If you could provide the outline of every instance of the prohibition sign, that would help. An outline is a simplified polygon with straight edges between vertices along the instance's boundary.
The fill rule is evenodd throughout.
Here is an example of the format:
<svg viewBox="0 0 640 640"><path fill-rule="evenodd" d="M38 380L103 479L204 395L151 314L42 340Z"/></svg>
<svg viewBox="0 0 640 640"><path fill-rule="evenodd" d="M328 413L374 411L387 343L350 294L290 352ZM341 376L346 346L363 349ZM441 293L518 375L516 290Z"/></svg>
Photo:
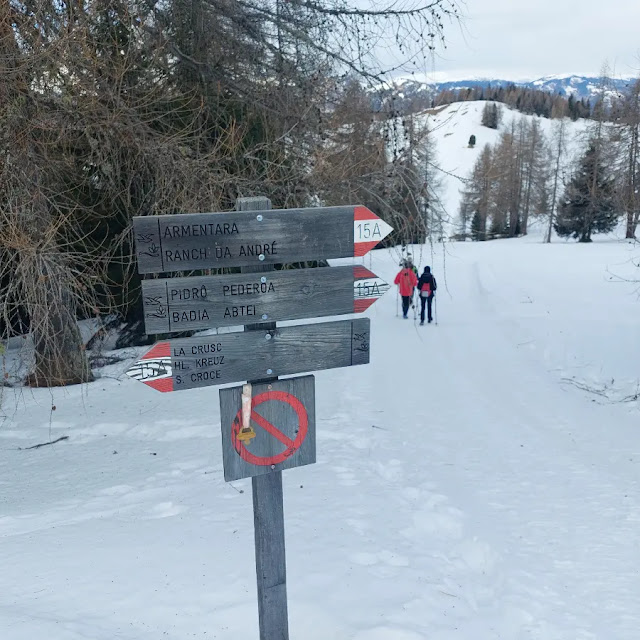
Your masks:
<svg viewBox="0 0 640 640"><path fill-rule="evenodd" d="M242 426L242 410L239 410L233 422L231 435L233 446L240 457L247 462L259 466L274 465L283 462L296 453L304 442L308 428L308 415L304 406L298 398L287 392L272 390L255 396L252 400L251 420L286 447L284 451L279 454L268 457L257 456L249 451L245 444L236 438ZM291 406L298 416L298 431L295 440L293 440L252 409L259 405L271 401L280 401Z"/></svg>

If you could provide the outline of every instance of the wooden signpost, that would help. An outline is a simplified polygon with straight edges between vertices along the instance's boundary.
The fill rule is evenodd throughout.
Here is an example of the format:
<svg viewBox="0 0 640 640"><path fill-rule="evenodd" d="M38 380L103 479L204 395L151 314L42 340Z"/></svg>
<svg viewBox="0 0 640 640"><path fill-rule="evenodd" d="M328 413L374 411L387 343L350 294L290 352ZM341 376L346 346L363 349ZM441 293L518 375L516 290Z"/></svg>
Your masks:
<svg viewBox="0 0 640 640"><path fill-rule="evenodd" d="M145 280L142 284L146 332L150 334L202 329L268 321L288 320L358 313L363 312L389 289L389 285L363 266L344 266L340 267L272 271L268 273L236 274Z"/></svg>
<svg viewBox="0 0 640 640"><path fill-rule="evenodd" d="M345 206L302 209L263 210L219 213L204 213L135 217L133 221L139 273L152 273L267 264L280 264L364 255L386 237L393 229L364 206Z"/></svg>
<svg viewBox="0 0 640 640"><path fill-rule="evenodd" d="M310 375L279 381L279 376L369 363L370 351L370 322L368 318L278 327L275 321L361 313L385 293L390 286L364 267L353 266L275 271L272 265L364 255L393 230L364 206L324 207L305 209L272 210L267 198L241 198L236 212L187 214L133 218L139 273L159 273L242 266L242 273L145 280L142 285L146 329L148 335L244 324L244 331L158 342L126 373L160 392L169 392L246 381L244 385L219 391L224 474L226 482L251 477L252 485L260 640L289 640L287 607L282 470L316 462L314 377Z"/></svg>
<svg viewBox="0 0 640 640"><path fill-rule="evenodd" d="M159 342L127 371L129 376L159 391L169 392L293 374L369 363L370 337L370 322L368 318L359 319L291 326L247 332L237 332Z"/></svg>

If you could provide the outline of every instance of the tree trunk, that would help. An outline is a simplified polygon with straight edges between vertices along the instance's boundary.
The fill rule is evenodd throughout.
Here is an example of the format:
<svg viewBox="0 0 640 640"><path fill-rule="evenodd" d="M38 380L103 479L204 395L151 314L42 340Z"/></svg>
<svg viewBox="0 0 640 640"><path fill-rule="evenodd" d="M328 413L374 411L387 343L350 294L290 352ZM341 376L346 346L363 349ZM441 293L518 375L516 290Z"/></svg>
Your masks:
<svg viewBox="0 0 640 640"><path fill-rule="evenodd" d="M516 237L521 234L522 212L523 179L524 175L524 155L525 121L522 117L519 124L519 129L517 142L514 134L513 142L514 166L515 173L512 176L512 198L509 236Z"/></svg>
<svg viewBox="0 0 640 640"><path fill-rule="evenodd" d="M637 192L640 187L638 183L638 176L640 172L637 165L639 160L638 155L640 143L639 134L640 124L633 123L631 130L631 137L629 153L629 165L627 169L629 173L628 181L627 212L626 239L635 239L635 235L640 215L639 205L640 203L640 196Z"/></svg>
<svg viewBox="0 0 640 640"><path fill-rule="evenodd" d="M551 205L551 208L549 216L549 223L545 240L546 243L551 243L551 239L554 220L555 216L555 212L557 200L557 194L559 178L559 171L560 155L558 155L555 174L554 177L554 182Z"/></svg>
<svg viewBox="0 0 640 640"><path fill-rule="evenodd" d="M531 126L529 145L528 163L526 175L527 181L524 206L522 219L521 230L522 235L527 235L528 227L528 222L531 205L531 197L536 169L535 165L536 161L536 153L539 141L539 133L536 120Z"/></svg>
<svg viewBox="0 0 640 640"><path fill-rule="evenodd" d="M554 182L551 206L551 210L549 216L549 223L547 233L545 240L546 243L551 243L551 238L557 203L557 196L560 172L561 159L564 151L564 138L565 130L564 119L563 117L558 126L557 135L556 160L556 164L554 172Z"/></svg>
<svg viewBox="0 0 640 640"><path fill-rule="evenodd" d="M31 305L31 330L35 351L35 364L33 372L27 377L27 384L38 387L63 386L89 382L93 380L80 331L76 319L76 305L72 293L68 287L64 268L58 265L42 269L43 273L38 279L40 292L36 292L35 300L47 300L45 305L39 304ZM52 259L62 260L62 256L59 254Z"/></svg>
<svg viewBox="0 0 640 640"><path fill-rule="evenodd" d="M29 386L42 387L64 386L91 382L93 378L83 347L79 330L74 319L69 318L68 314L62 313L49 315L48 319L50 330L56 332L55 345L47 339L46 332L33 336L36 348L34 370L28 377L26 382Z"/></svg>
<svg viewBox="0 0 640 640"><path fill-rule="evenodd" d="M522 218L521 227L521 235L527 235L528 222L530 209L533 173L531 166L527 173L527 183L525 195L525 199Z"/></svg>
<svg viewBox="0 0 640 640"><path fill-rule="evenodd" d="M581 243L588 243L592 241L591 237L594 223L595 216L595 212L593 210L593 199L586 212L579 241ZM595 189L592 189L592 193L595 193Z"/></svg>

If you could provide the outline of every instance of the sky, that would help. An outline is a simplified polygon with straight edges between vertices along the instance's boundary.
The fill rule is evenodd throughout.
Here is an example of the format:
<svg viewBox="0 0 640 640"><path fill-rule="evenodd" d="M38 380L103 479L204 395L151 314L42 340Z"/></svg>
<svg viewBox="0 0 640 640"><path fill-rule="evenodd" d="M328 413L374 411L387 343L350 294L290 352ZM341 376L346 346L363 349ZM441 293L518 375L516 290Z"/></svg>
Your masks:
<svg viewBox="0 0 640 640"><path fill-rule="evenodd" d="M615 76L634 76L640 72L640 0L609 0L605 3L583 0L467 0L460 6L464 17L462 27L445 22L446 51L440 48L433 62L422 63L420 70L432 79L440 81L447 79L453 80L471 77L497 77L511 80L532 79L550 75L597 75L607 60Z"/></svg>

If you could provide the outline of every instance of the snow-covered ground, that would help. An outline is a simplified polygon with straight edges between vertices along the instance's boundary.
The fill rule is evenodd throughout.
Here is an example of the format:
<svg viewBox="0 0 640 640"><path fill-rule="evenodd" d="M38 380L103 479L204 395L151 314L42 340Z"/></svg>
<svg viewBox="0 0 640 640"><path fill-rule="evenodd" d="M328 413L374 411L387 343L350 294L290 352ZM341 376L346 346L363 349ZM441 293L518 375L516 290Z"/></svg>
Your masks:
<svg viewBox="0 0 640 640"><path fill-rule="evenodd" d="M640 402L630 400L640 383L637 286L623 280L640 274L631 261L640 251L631 244L606 239L589 246L560 242L544 246L537 238L447 245L446 250L413 249L422 266L431 263L439 283L436 327L398 318L394 291L372 307L372 363L368 366L317 373L318 463L284 472L289 604L291 637L306 640L636 640L640 633ZM5 640L240 640L258 638L250 481L225 484L222 474L218 396L215 388L161 395L122 374L136 353L130 351L127 360L102 370L104 378L83 388L44 390L4 389L0 435L0 639ZM370 257L373 270L390 281L398 268L396 251L377 251ZM69 440L37 449L24 448L62 436Z"/></svg>
<svg viewBox="0 0 640 640"><path fill-rule="evenodd" d="M428 125L435 147L437 168L433 174L443 183L440 192L441 203L451 221L450 228L455 232L464 180L469 177L482 150L486 144L493 146L498 142L502 132L510 131L513 123L523 118L527 121L537 120L547 141L551 143L554 129L558 121L530 115L525 115L502 104L497 104L502 112L502 118L498 129L494 130L481 125L483 110L487 103L483 101L471 101L454 103L441 108L428 111L416 117L416 122L423 126ZM566 118L566 149L563 166L569 169L582 152L585 143L585 135L590 121L584 120L572 121ZM468 148L470 135L476 135L476 144L474 148Z"/></svg>

